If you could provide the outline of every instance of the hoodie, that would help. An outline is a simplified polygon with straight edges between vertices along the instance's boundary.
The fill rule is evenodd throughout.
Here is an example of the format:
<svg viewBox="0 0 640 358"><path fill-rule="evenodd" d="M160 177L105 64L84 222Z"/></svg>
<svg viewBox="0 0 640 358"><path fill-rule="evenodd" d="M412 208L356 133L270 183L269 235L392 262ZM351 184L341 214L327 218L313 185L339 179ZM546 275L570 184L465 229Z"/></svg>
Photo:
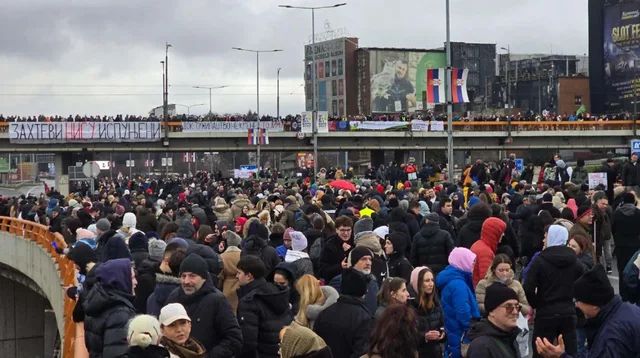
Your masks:
<svg viewBox="0 0 640 358"><path fill-rule="evenodd" d="M498 218L492 217L487 219L486 219L482 226L481 234L481 238L471 246L471 251L476 254L476 260L473 273L473 283L475 287L480 280L485 277L486 273L489 269L494 258L499 243L506 229L506 223Z"/></svg>
<svg viewBox="0 0 640 358"><path fill-rule="evenodd" d="M575 309L573 301L573 284L582 274L584 270L583 265L579 262L575 253L572 249L566 246L552 246L543 250L538 257L532 260L526 279L523 285L529 304L536 310L536 317L568 317L575 316Z"/></svg>
<svg viewBox="0 0 640 358"><path fill-rule="evenodd" d="M241 357L277 357L280 330L292 321L292 317L289 302L289 289L277 286L268 282L263 278L255 280L239 289L238 321L242 330L243 344Z"/></svg>

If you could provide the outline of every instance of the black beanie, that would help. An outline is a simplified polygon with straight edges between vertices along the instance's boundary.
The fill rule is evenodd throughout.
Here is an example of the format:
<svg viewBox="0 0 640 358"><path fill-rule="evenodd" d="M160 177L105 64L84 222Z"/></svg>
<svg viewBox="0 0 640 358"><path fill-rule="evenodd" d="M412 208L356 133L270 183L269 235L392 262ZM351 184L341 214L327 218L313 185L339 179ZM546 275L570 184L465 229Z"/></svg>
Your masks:
<svg viewBox="0 0 640 358"><path fill-rule="evenodd" d="M368 282L366 275L352 268L343 271L342 276L341 289L341 293L345 295L357 297L361 297L365 295L367 290Z"/></svg>
<svg viewBox="0 0 640 358"><path fill-rule="evenodd" d="M594 268L584 273L574 284L574 296L576 301L597 306L603 306L609 302L614 296L614 290L609 281L603 266L601 264L597 264Z"/></svg>
<svg viewBox="0 0 640 358"><path fill-rule="evenodd" d="M361 258L365 256L369 256L373 259L373 254L371 250L363 246L356 246L350 253L350 262L351 266L354 266Z"/></svg>
<svg viewBox="0 0 640 358"><path fill-rule="evenodd" d="M636 198L634 194L630 192L627 192L622 194L622 200L624 204L635 204L636 200Z"/></svg>
<svg viewBox="0 0 640 358"><path fill-rule="evenodd" d="M95 252L89 245L82 242L77 242L71 249L67 255L67 257L79 266L79 270L81 274L86 274L86 265L91 262L97 262L97 257Z"/></svg>
<svg viewBox="0 0 640 358"><path fill-rule="evenodd" d="M205 260L200 256L196 254L189 254L183 261L180 266L180 274L187 272L190 272L198 275L206 279L208 276L209 267Z"/></svg>
<svg viewBox="0 0 640 358"><path fill-rule="evenodd" d="M499 306L505 302L513 299L518 300L518 296L516 292L507 286L501 283L497 282L489 286L486 290L485 303L485 310L487 315Z"/></svg>

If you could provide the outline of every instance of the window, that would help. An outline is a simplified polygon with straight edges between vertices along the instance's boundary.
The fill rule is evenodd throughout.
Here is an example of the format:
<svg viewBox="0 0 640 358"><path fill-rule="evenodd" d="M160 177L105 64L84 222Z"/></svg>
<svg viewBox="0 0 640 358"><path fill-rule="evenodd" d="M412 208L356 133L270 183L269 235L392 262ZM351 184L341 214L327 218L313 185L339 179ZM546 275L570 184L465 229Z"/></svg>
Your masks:
<svg viewBox="0 0 640 358"><path fill-rule="evenodd" d="M344 107L344 101L345 100L341 99L339 101L339 111L338 115L341 117L345 114Z"/></svg>
<svg viewBox="0 0 640 358"><path fill-rule="evenodd" d="M337 73L338 75L342 75L343 73L343 59L338 59L338 64L337 62L338 67L338 71Z"/></svg>
<svg viewBox="0 0 640 358"><path fill-rule="evenodd" d="M331 95L333 96L337 96L338 94L337 86L337 82L336 80L332 80L332 91Z"/></svg>
<svg viewBox="0 0 640 358"><path fill-rule="evenodd" d="M335 59L330 62L332 62L331 65L332 73L331 71L332 76L336 76L337 74L337 68L336 61Z"/></svg>
<svg viewBox="0 0 640 358"><path fill-rule="evenodd" d="M338 95L340 96L344 95L344 81L343 79L339 79L338 84Z"/></svg>
<svg viewBox="0 0 640 358"><path fill-rule="evenodd" d="M330 77L331 76L330 65L330 61L326 61L324 62L325 64L325 75L326 77Z"/></svg>
<svg viewBox="0 0 640 358"><path fill-rule="evenodd" d="M318 63L318 78L324 78L324 64L322 61Z"/></svg>
<svg viewBox="0 0 640 358"><path fill-rule="evenodd" d="M338 114L338 101L336 100L332 100L332 116L337 116Z"/></svg>

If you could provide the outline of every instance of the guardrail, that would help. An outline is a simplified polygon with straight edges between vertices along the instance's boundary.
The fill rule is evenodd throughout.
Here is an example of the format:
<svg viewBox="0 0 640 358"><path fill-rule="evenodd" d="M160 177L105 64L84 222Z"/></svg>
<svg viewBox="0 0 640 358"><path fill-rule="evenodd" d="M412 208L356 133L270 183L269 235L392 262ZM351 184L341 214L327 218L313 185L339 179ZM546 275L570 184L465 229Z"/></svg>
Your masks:
<svg viewBox="0 0 640 358"><path fill-rule="evenodd" d="M468 121L453 121L453 131L512 131L516 132L521 131L573 130L583 130L587 131L600 130L632 130L636 130L636 120L610 120L606 121L589 120L585 121ZM182 121L171 121L169 122L160 122L162 127L168 126L170 132L182 132ZM9 122L0 122L0 133L4 133L8 132ZM291 124L286 124L284 132L296 132ZM346 125L346 129L337 131L351 131L350 127ZM445 131L447 126L445 121L444 125ZM342 121L329 121L337 123ZM411 130L410 127L403 130ZM335 128L337 126L330 126ZM379 122L384 123L384 121Z"/></svg>
<svg viewBox="0 0 640 358"><path fill-rule="evenodd" d="M65 299L64 304L64 337L61 348L63 353L62 357L74 357L75 324L72 318L72 313L75 305L75 301L71 299L63 292L65 287L73 285L75 281L75 268L74 263L63 255L57 253L54 247L54 243L58 248L65 249L67 246L61 234L50 232L47 226L28 221L15 218L5 217L0 217L0 230L13 234L22 239L32 241L41 247L57 265L61 286L60 284L61 293Z"/></svg>

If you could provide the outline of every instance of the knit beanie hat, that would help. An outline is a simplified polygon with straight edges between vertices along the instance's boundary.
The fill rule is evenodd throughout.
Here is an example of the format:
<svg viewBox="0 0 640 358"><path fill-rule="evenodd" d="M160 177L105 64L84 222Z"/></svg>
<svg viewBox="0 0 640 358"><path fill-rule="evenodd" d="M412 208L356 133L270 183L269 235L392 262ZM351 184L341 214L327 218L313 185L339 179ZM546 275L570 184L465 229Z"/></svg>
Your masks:
<svg viewBox="0 0 640 358"><path fill-rule="evenodd" d="M86 267L87 263L92 262L97 262L97 257L95 251L87 244L79 240L68 252L67 257L79 266L81 274L86 274Z"/></svg>
<svg viewBox="0 0 640 358"><path fill-rule="evenodd" d="M369 217L364 217L354 223L353 230L354 235L356 235L361 232L368 231L372 231L373 229L373 220Z"/></svg>
<svg viewBox="0 0 640 358"><path fill-rule="evenodd" d="M111 228L111 224L109 220L105 218L102 218L98 220L96 224L96 228L102 232L106 232L110 230Z"/></svg>
<svg viewBox="0 0 640 358"><path fill-rule="evenodd" d="M148 248L149 258L155 261L162 261L164 254L165 249L167 245L165 241L157 239L153 239L149 240L148 244Z"/></svg>
<svg viewBox="0 0 640 358"><path fill-rule="evenodd" d="M174 237L167 241L167 245L175 244L179 246L178 247L182 248L186 250L188 249L190 245L189 244L185 239L177 237Z"/></svg>
<svg viewBox="0 0 640 358"><path fill-rule="evenodd" d="M429 268L426 266L420 266L413 269L410 275L410 284L416 294L417 295L419 291L418 282L419 275L421 271Z"/></svg>
<svg viewBox="0 0 640 358"><path fill-rule="evenodd" d="M604 268L601 264L596 264L594 268L584 273L574 284L574 297L576 301L601 307L610 302L614 295L614 290L609 281Z"/></svg>
<svg viewBox="0 0 640 358"><path fill-rule="evenodd" d="M440 217L437 213L430 213L426 215L425 218L429 223L439 223Z"/></svg>
<svg viewBox="0 0 640 358"><path fill-rule="evenodd" d="M326 344L324 340L309 328L294 323L286 327L286 329L280 345L281 358L292 358L305 356L322 349L326 347Z"/></svg>
<svg viewBox="0 0 640 358"><path fill-rule="evenodd" d="M209 267L206 261L200 256L192 253L185 258L182 262L180 266L180 275L186 272L190 272L198 275L203 278L208 278Z"/></svg>
<svg viewBox="0 0 640 358"><path fill-rule="evenodd" d="M548 230L546 242L548 247L559 246L566 246L568 239L569 233L565 227L560 225L551 225Z"/></svg>
<svg viewBox="0 0 640 358"><path fill-rule="evenodd" d="M228 246L240 247L242 240L242 239L239 235L234 232L230 230L228 230L224 232L223 237L226 241Z"/></svg>
<svg viewBox="0 0 640 358"><path fill-rule="evenodd" d="M345 269L342 274L341 291L342 294L350 296L361 297L365 295L367 291L368 281L366 275L353 268Z"/></svg>
<svg viewBox="0 0 640 358"><path fill-rule="evenodd" d="M129 239L128 245L129 245L130 250L139 249L146 251L148 251L148 239L145 233L140 231L133 233Z"/></svg>
<svg viewBox="0 0 640 358"><path fill-rule="evenodd" d="M350 258L349 262L351 266L354 266L361 258L365 256L369 256L373 259L373 254L371 250L363 246L357 246L350 252L349 256Z"/></svg>
<svg viewBox="0 0 640 358"><path fill-rule="evenodd" d="M154 316L148 315L138 315L129 322L127 332L127 339L130 346L137 346L145 348L151 345L158 345L161 335L160 328L160 324Z"/></svg>
<svg viewBox="0 0 640 358"><path fill-rule="evenodd" d="M477 255L470 250L466 248L462 247L458 247L453 249L449 255L448 259L448 263L458 269L468 273L473 273L474 263Z"/></svg>
<svg viewBox="0 0 640 358"><path fill-rule="evenodd" d="M308 244L307 239L303 233L298 231L293 231L289 233L292 240L292 249L295 251L302 251L306 249Z"/></svg>
<svg viewBox="0 0 640 358"><path fill-rule="evenodd" d="M507 286L499 282L494 283L486 289L485 304L485 310L487 315L499 306L505 302L513 299L518 300L518 296L516 292Z"/></svg>
<svg viewBox="0 0 640 358"><path fill-rule="evenodd" d="M125 213L123 218L122 225L122 226L136 229L137 220L135 214L128 212L129 213Z"/></svg>
<svg viewBox="0 0 640 358"><path fill-rule="evenodd" d="M584 205L580 207L579 207L577 211L577 213L576 220L580 220L583 216L590 215L591 215L592 211L591 207L588 205Z"/></svg>

